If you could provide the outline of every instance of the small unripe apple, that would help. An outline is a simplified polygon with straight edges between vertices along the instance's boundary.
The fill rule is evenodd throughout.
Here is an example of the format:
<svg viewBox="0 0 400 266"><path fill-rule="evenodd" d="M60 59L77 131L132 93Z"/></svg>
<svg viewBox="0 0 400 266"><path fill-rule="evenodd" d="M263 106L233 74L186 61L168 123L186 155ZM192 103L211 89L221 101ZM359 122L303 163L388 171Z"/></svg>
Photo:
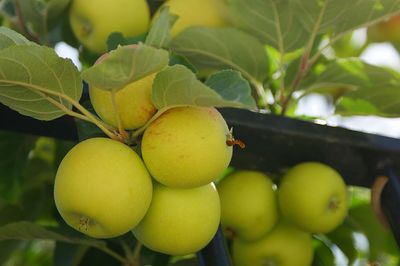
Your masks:
<svg viewBox="0 0 400 266"><path fill-rule="evenodd" d="M69 19L72 30L78 40L89 50L95 53L100 54L105 52L107 48L106 42L109 35L113 32L120 32L125 36L133 37L144 33L148 30L150 18L150 11L146 0L115 0L111 1L107 0L73 0L69 12Z"/></svg>
<svg viewBox="0 0 400 266"><path fill-rule="evenodd" d="M296 228L280 222L273 230L257 241L245 241L238 238L233 241L232 252L233 261L235 266L285 266L310 266L313 259L313 248L311 235Z"/></svg>
<svg viewBox="0 0 400 266"><path fill-rule="evenodd" d="M218 193L214 185L210 184L203 186L189 189L171 188L159 184L155 184L153 194L153 199L145 217L133 231L137 239L147 247L155 251L172 255L187 255L198 251L208 244L218 229L220 218L220 207Z"/></svg>
<svg viewBox="0 0 400 266"><path fill-rule="evenodd" d="M218 185L218 190L221 202L221 223L226 233L230 236L234 238L238 237L249 241L258 239L262 237L271 230L277 221L278 216L276 195L273 187L274 185L267 175L257 171L237 171L223 179Z"/></svg>
<svg viewBox="0 0 400 266"><path fill-rule="evenodd" d="M338 172L332 168L324 164L316 162L304 162L293 167L283 176L278 192L278 199L281 212L288 220L304 230L314 233L326 233L331 231L341 224L347 215L348 206L346 185Z"/></svg>
<svg viewBox="0 0 400 266"><path fill-rule="evenodd" d="M167 186L176 187L187 188L199 186L210 183L222 174L229 164L232 156L232 146L228 146L226 142L229 134L229 130L225 121L221 115L215 108L207 107L185 106L187 107L178 107L169 109L154 121L146 130L143 136L141 149L143 159L147 168L153 177L159 182Z"/></svg>
<svg viewBox="0 0 400 266"><path fill-rule="evenodd" d="M54 195L56 206L59 212L68 225L85 234L95 238L109 238L121 235L131 230L144 216L150 204L152 196L152 183L151 178L139 156L125 144L106 138L92 138L79 143L71 149L63 159L58 169L55 180Z"/></svg>
<svg viewBox="0 0 400 266"><path fill-rule="evenodd" d="M133 82L116 92L115 100L121 122L124 129L131 130L141 127L153 116L156 111L156 109L151 99L153 81L155 77L156 73L153 73L139 80ZM90 100L96 112L102 120L111 125L118 127L117 115L113 104L111 91L105 90L90 86L89 89Z"/></svg>
<svg viewBox="0 0 400 266"><path fill-rule="evenodd" d="M169 0L164 3L163 6L168 6L171 13L176 15L179 17L172 28L171 32L173 37L175 36L185 29L192 26L197 26L220 27L228 25L228 12L225 10L227 9L223 0Z"/></svg>

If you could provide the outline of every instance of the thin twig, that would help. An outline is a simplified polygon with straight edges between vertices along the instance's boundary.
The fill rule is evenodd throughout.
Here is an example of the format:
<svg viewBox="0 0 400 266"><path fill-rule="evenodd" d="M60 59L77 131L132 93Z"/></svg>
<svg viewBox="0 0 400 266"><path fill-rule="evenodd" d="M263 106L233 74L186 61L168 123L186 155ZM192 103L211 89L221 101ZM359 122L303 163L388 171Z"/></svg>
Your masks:
<svg viewBox="0 0 400 266"><path fill-rule="evenodd" d="M33 91L37 91L41 92L45 94L53 95L61 98L65 100L71 104L81 112L83 116L87 117L86 121L90 121L100 128L107 136L115 140L123 142L125 141L112 132L114 132L113 128L97 118L85 108L77 101L68 96L69 95L64 94L37 86L33 84L31 84L24 82L5 80L0 80L0 84L2 82L20 86L24 87ZM77 117L80 118L82 117Z"/></svg>
<svg viewBox="0 0 400 266"><path fill-rule="evenodd" d="M149 125L159 117L167 110L171 108L173 106L168 106L170 107L159 109L146 123L146 124L141 127L133 132L131 135L131 137L135 142L139 136L144 132ZM175 105L174 107L176 107Z"/></svg>
<svg viewBox="0 0 400 266"><path fill-rule="evenodd" d="M19 2L19 0L14 0L15 12L16 12L17 22L18 26L23 34L33 41L37 43L40 43L40 39L38 37L31 34L26 26L25 20L22 13L21 6Z"/></svg>
<svg viewBox="0 0 400 266"><path fill-rule="evenodd" d="M115 89L114 88L111 92L111 96L113 108L114 113L116 121L117 121L118 131L121 136L123 139L127 139L129 135L125 130L123 127L121 117L119 108L116 100L116 96L117 90Z"/></svg>
<svg viewBox="0 0 400 266"><path fill-rule="evenodd" d="M142 245L142 243L138 241L137 242L133 252L132 261L135 266L139 266L141 265L140 260Z"/></svg>
<svg viewBox="0 0 400 266"><path fill-rule="evenodd" d="M297 90L300 84L304 77L308 72L311 67L310 60L310 55L317 36L318 30L320 26L322 19L324 13L326 8L326 1L323 6L316 22L312 31L311 36L301 60L299 68L296 77L292 83L288 95L284 99L282 104L282 108L281 115L285 115L288 108L294 92Z"/></svg>
<svg viewBox="0 0 400 266"><path fill-rule="evenodd" d="M110 249L104 246L93 246L96 248L113 257L117 260L121 262L124 265L131 265L130 261L126 258L122 256Z"/></svg>

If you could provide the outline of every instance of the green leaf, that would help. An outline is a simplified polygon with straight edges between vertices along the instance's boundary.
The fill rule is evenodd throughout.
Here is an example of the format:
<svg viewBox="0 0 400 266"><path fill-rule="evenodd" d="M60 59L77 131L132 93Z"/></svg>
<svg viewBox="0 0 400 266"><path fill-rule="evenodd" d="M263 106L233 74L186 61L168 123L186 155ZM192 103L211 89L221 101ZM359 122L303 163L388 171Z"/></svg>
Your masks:
<svg viewBox="0 0 400 266"><path fill-rule="evenodd" d="M94 247L103 247L107 245L104 241L91 239L72 237L55 232L56 231L49 230L41 226L31 222L23 221L18 222L10 223L0 227L0 241L9 240L34 240L38 239L59 241L68 243L88 245Z"/></svg>
<svg viewBox="0 0 400 266"><path fill-rule="evenodd" d="M51 120L65 115L67 111L73 107L70 100L77 101L80 99L82 92L82 82L79 76L79 72L74 65L71 60L58 57L54 50L46 47L38 46L21 45L19 46L12 46L0 51L0 102L14 110L22 114L41 120Z"/></svg>
<svg viewBox="0 0 400 266"><path fill-rule="evenodd" d="M329 244L319 239L314 239L315 243L316 242L314 250L314 255L313 259L312 266L335 266L335 257Z"/></svg>
<svg viewBox="0 0 400 266"><path fill-rule="evenodd" d="M132 37L125 37L122 33L118 32L114 32L109 35L107 39L107 43L108 51L114 50L118 48L118 47L122 45L137 44L144 41L147 34L147 33L140 34L140 35Z"/></svg>
<svg viewBox="0 0 400 266"><path fill-rule="evenodd" d="M31 42L22 35L6 27L2 26L0 26L0 50L1 50L8 47L16 45L34 44L35 43Z"/></svg>
<svg viewBox="0 0 400 266"><path fill-rule="evenodd" d="M257 39L250 35L233 28L218 28L196 27L190 27L174 38L170 46L173 51L184 56L199 70L209 69L214 70L220 70L230 68L241 72L244 77L252 82L262 83L268 77L268 60L267 55L263 46Z"/></svg>
<svg viewBox="0 0 400 266"><path fill-rule="evenodd" d="M349 226L347 225L349 224L342 224L333 231L328 234L327 235L327 236L346 256L350 265L352 265L357 258L359 254L359 253L354 235L354 228Z"/></svg>
<svg viewBox="0 0 400 266"><path fill-rule="evenodd" d="M224 98L224 99L243 103L244 105L254 109L256 108L256 104L254 99L251 94L251 88L247 80L245 80L239 72L232 70L223 70L216 73L211 76L205 81L205 85L209 86L211 88Z"/></svg>
<svg viewBox="0 0 400 266"><path fill-rule="evenodd" d="M149 32L146 39L145 44L158 48L167 47L172 39L171 34L171 29L178 17L169 13L169 6L163 6L160 11L159 15L154 19Z"/></svg>
<svg viewBox="0 0 400 266"><path fill-rule="evenodd" d="M169 55L166 50L158 49L142 44L132 46L122 46L117 49L110 52L108 57L83 72L81 77L92 86L106 90L121 89L127 85L148 75L159 71L168 65Z"/></svg>
<svg viewBox="0 0 400 266"><path fill-rule="evenodd" d="M375 21L382 19L400 11L400 2L397 0L378 0L358 1L336 0L311 0L307 1L299 0L293 0L293 2L296 7L296 16L297 18L307 30L311 34L316 28L318 33L322 34L330 31L335 33L335 34L348 32L361 27L371 24Z"/></svg>
<svg viewBox="0 0 400 266"><path fill-rule="evenodd" d="M68 6L71 1L72 0L45 0L46 3L47 1L47 15L52 19L59 16Z"/></svg>
<svg viewBox="0 0 400 266"><path fill-rule="evenodd" d="M175 53L171 52L170 56L169 65L172 66L178 64L183 65L188 68L194 73L197 74L198 72L194 65L189 62L187 58L181 55L179 55Z"/></svg>
<svg viewBox="0 0 400 266"><path fill-rule="evenodd" d="M349 210L349 218L347 219L350 225L354 226L356 228L361 232L365 234L369 242L369 257L370 261L378 261L383 258L389 254L393 255L398 256L400 255L396 242L393 235L391 231L383 227L379 222L376 216L373 212L372 208L370 204L361 204Z"/></svg>
<svg viewBox="0 0 400 266"><path fill-rule="evenodd" d="M301 48L308 42L309 34L299 21L296 15L298 9L293 1L261 0L249 0L245 1L241 0L228 0L231 14L235 19L234 22L237 27L260 39L265 44L273 46L282 54Z"/></svg>
<svg viewBox="0 0 400 266"><path fill-rule="evenodd" d="M375 115L392 117L395 116L400 116L400 103L398 100L400 97L400 74L388 69L367 64L358 59L342 59L334 62L326 66L325 70L316 77L307 89L313 91L317 91L321 93L325 90L334 94L340 93L345 95L338 101L337 112L344 115Z"/></svg>
<svg viewBox="0 0 400 266"><path fill-rule="evenodd" d="M225 91L221 94L202 83L196 77L189 69L181 65L174 65L158 73L154 81L152 95L153 102L158 109L160 109L171 106L182 105L212 106L219 107L255 108L249 101L247 96L250 92L245 90L250 88L242 87L246 83L237 80L239 76L233 72L230 74L220 74L224 76L215 76L210 82L216 86L220 90L220 84L218 79L222 77L228 82L227 86L230 87L229 83L232 83L232 90L230 93L229 98L223 98L227 96ZM235 84L241 84L241 86L235 86Z"/></svg>
<svg viewBox="0 0 400 266"><path fill-rule="evenodd" d="M23 0L18 2L21 13L25 21L26 26L30 33L34 35L44 35L48 33L48 20L58 18L62 12L66 9L70 1L71 0Z"/></svg>

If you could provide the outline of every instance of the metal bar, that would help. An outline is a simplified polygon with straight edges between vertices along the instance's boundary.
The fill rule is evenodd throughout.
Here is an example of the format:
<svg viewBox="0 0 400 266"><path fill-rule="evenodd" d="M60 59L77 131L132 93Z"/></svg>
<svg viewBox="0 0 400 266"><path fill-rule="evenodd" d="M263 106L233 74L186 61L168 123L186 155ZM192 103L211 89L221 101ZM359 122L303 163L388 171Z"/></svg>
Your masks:
<svg viewBox="0 0 400 266"><path fill-rule="evenodd" d="M399 209L400 203L400 178L397 171L393 167L389 167L391 168L386 169L387 175L389 179L382 191L381 198L381 206L383 211L390 226L397 243L400 248L400 213Z"/></svg>
<svg viewBox="0 0 400 266"><path fill-rule="evenodd" d="M197 254L198 266L231 266L230 256L228 250L226 246L224 237L222 231L221 226L219 226L217 233L208 245L200 251Z"/></svg>

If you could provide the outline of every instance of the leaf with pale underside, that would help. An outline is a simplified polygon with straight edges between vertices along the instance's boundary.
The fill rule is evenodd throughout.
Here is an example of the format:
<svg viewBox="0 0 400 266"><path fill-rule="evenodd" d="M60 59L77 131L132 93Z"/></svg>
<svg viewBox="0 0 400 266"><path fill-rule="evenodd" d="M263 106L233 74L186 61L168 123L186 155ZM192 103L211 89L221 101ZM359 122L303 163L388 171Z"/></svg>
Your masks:
<svg viewBox="0 0 400 266"><path fill-rule="evenodd" d="M279 52L284 53L296 50L305 46L309 39L309 34L299 21L296 14L297 14L298 10L293 1L271 0L249 0L245 1L241 0L228 0L228 5L231 15L235 18L233 22L235 26L257 37L263 44L267 44L276 48Z"/></svg>
<svg viewBox="0 0 400 266"><path fill-rule="evenodd" d="M241 72L245 78L252 81L262 82L268 77L268 59L263 45L255 38L248 34L233 28L219 28L197 27L191 27L184 31L174 38L170 45L172 50L177 53L184 56L199 70L214 70L233 69Z"/></svg>
<svg viewBox="0 0 400 266"><path fill-rule="evenodd" d="M158 109L160 109L172 106L187 105L204 106L225 107L248 108L248 109L255 108L254 101L249 100L250 90L250 85L240 75L234 72L226 72L214 75L209 81L213 88L209 87L198 80L191 70L181 65L174 65L157 74L153 84L153 89L152 96L153 102ZM226 88L221 88L221 83L225 83ZM229 94L224 90L230 88Z"/></svg>
<svg viewBox="0 0 400 266"><path fill-rule="evenodd" d="M44 1L32 0L24 0L22 1L18 1L19 9L29 32L34 35L45 36L49 31L49 26L53 26L50 22L51 20L58 19L62 13L67 8L69 3L72 0L48 0Z"/></svg>
<svg viewBox="0 0 400 266"><path fill-rule="evenodd" d="M59 58L53 49L36 45L19 45L9 47L0 51L0 101L1 103L22 114L41 120L51 120L62 116L66 114L65 110L70 110L72 106L71 102L67 98L78 102L82 93L82 80L80 79L79 72L70 59Z"/></svg>
<svg viewBox="0 0 400 266"><path fill-rule="evenodd" d="M111 51L108 56L103 58L100 62L88 69L82 72L82 78L91 86L106 90L119 90L123 88L127 85L148 75L159 71L168 65L169 53L165 50L156 48L142 44L137 45L121 46L115 50Z"/></svg>
<svg viewBox="0 0 400 266"><path fill-rule="evenodd" d="M4 49L11 46L20 45L29 45L29 44L33 45L36 44L32 42L27 39L22 35L6 27L2 26L0 26L0 50Z"/></svg>
<svg viewBox="0 0 400 266"><path fill-rule="evenodd" d="M317 32L321 34L328 32L339 34L351 31L368 25L376 21L381 20L396 13L400 12L400 0L357 0L353 1L343 0L306 0L292 0L297 8L296 17L310 34L316 29Z"/></svg>
<svg viewBox="0 0 400 266"><path fill-rule="evenodd" d="M11 240L35 240L39 239L46 240L52 240L70 243L87 245L95 247L104 247L107 245L104 241L85 238L80 238L68 236L46 228L34 223L26 221L20 221L18 222L10 223L0 227L0 241Z"/></svg>
<svg viewBox="0 0 400 266"><path fill-rule="evenodd" d="M251 94L251 88L249 82L243 78L240 72L232 70L222 70L212 75L206 80L204 84L211 88L218 93L221 97L225 99L233 102L237 102L241 103L248 108L252 109L256 109L256 104L254 99Z"/></svg>
<svg viewBox="0 0 400 266"><path fill-rule="evenodd" d="M167 47L172 39L171 33L171 29L174 24L178 18L178 16L170 14L168 6L163 6L160 11L157 17L154 18L150 29L145 41L145 44L158 48Z"/></svg>
<svg viewBox="0 0 400 266"><path fill-rule="evenodd" d="M400 74L392 70L376 66L370 65L356 58L346 59L337 60L327 65L324 71L319 74L310 84L306 90L331 94L329 93L337 94L338 90L343 94L337 103L337 112L344 115L375 115L393 117L400 115Z"/></svg>

